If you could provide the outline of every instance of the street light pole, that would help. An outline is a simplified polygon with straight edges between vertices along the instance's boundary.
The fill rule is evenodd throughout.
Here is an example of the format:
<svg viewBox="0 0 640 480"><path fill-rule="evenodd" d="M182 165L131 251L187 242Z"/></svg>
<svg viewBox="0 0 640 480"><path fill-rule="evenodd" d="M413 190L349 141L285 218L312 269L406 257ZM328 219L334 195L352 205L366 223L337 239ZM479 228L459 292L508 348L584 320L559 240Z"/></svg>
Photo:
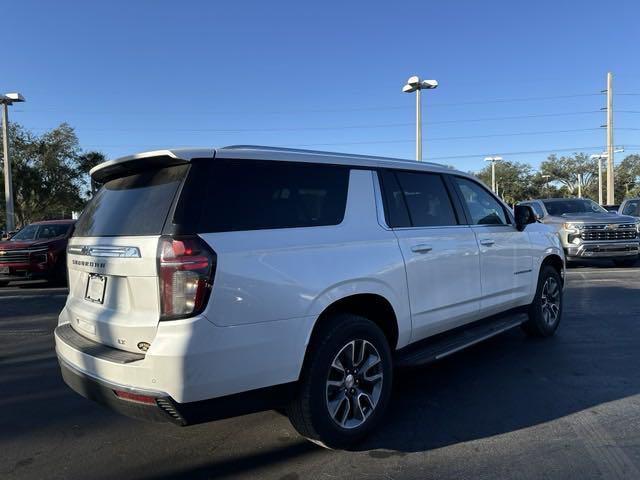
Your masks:
<svg viewBox="0 0 640 480"><path fill-rule="evenodd" d="M603 193L602 170L602 160L607 159L609 156L608 152L602 152L604 153L591 155L591 159L597 159L598 163L598 196L599 200L598 201L600 205L603 205ZM614 148L613 151L615 153L624 152L624 148L623 147L619 148Z"/></svg>
<svg viewBox="0 0 640 480"><path fill-rule="evenodd" d="M582 198L582 174L579 173L578 176L578 198Z"/></svg>
<svg viewBox="0 0 640 480"><path fill-rule="evenodd" d="M412 76L407 80L407 84L403 87L402 91L405 93L411 93L416 92L416 161L422 161L422 129L421 96L421 89L436 89L439 83L435 80L422 80L417 76Z"/></svg>
<svg viewBox="0 0 640 480"><path fill-rule="evenodd" d="M8 123L8 106L16 102L23 102L24 99L20 93L8 93L10 94L0 95L0 104L2 104L2 123L3 145L3 155L4 163L3 167L4 173L5 200L6 220L6 228L7 232L14 230L15 226L12 177L12 172L9 154Z"/></svg>
<svg viewBox="0 0 640 480"><path fill-rule="evenodd" d="M495 167L495 163L498 161L503 161L502 157L498 156L489 156L491 157L487 157L483 160L491 162L491 168L492 178L491 187L493 192L496 193L496 184Z"/></svg>
<svg viewBox="0 0 640 480"><path fill-rule="evenodd" d="M416 160L422 161L422 130L421 97L421 89L418 88L416 91Z"/></svg>

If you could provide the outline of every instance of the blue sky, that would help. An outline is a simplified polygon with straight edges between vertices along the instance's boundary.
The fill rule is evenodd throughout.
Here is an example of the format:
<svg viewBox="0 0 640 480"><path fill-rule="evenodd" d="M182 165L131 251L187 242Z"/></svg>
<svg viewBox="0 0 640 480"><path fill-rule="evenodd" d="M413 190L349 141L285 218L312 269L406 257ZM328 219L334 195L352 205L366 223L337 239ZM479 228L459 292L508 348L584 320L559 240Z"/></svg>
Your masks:
<svg viewBox="0 0 640 480"><path fill-rule="evenodd" d="M291 146L412 158L414 154L414 97L400 92L405 79L414 73L440 81L440 88L424 93L424 157L469 170L481 169L483 155L498 151L507 159L538 164L552 150L565 155L577 149L591 153L605 144L603 94L607 70L614 72L615 110L640 112L640 62L637 55L640 2L630 0L605 3L593 1L477 1L449 0L414 2L341 2L105 1L101 2L4 0L3 27L4 47L0 91L22 91L28 103L12 106L11 118L38 133L65 121L76 128L83 149L103 151L110 158L142 150L170 146L208 146L244 143ZM640 149L640 113L616 113L616 144L625 145L628 151Z"/></svg>

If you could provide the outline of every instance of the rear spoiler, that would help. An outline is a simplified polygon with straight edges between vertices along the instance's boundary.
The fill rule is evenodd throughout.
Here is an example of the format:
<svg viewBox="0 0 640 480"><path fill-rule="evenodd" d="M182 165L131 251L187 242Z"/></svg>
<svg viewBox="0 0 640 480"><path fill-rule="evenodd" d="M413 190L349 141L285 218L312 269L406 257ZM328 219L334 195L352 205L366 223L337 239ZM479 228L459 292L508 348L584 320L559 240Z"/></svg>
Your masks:
<svg viewBox="0 0 640 480"><path fill-rule="evenodd" d="M161 150L140 153L104 162L96 166L90 170L90 174L92 181L102 184L112 179L133 174L151 168L159 168L189 163L193 158L213 158L216 150L212 149L183 149Z"/></svg>

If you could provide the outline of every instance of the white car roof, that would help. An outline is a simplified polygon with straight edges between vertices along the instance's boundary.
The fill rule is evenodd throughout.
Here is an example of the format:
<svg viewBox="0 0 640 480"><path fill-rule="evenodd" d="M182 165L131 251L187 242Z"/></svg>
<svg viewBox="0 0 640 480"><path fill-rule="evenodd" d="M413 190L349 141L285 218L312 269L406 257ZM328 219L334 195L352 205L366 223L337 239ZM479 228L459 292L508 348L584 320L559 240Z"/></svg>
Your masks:
<svg viewBox="0 0 640 480"><path fill-rule="evenodd" d="M397 168L409 170L454 173L470 177L471 175L441 164L429 162L420 162L413 160L344 153L286 148L251 145L233 145L216 148L184 148L166 149L143 152L107 161L91 169L90 174L94 180L101 181L115 173L122 170L127 170L127 165L140 162L151 164L169 165L187 163L196 158L222 158L255 160L290 161L320 163L377 168Z"/></svg>

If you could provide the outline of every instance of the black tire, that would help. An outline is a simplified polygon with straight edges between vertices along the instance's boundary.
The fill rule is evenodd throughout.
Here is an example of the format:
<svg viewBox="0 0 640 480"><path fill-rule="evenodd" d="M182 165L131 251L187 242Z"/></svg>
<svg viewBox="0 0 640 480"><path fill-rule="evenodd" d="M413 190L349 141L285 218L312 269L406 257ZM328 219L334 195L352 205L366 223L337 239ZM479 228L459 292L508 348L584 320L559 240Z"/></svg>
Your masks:
<svg viewBox="0 0 640 480"><path fill-rule="evenodd" d="M562 317L563 299L562 280L558 271L550 265L544 265L540 272L535 297L528 310L529 319L522 326L524 330L528 335L536 337L549 337L553 335L557 329ZM557 294L557 316L552 320L549 315L554 309L549 306L555 303ZM555 284L557 288L552 296L549 289Z"/></svg>
<svg viewBox="0 0 640 480"><path fill-rule="evenodd" d="M614 262L615 266L620 267L627 268L634 267L638 261L638 257L635 257L631 259L618 259L614 260Z"/></svg>
<svg viewBox="0 0 640 480"><path fill-rule="evenodd" d="M291 423L300 434L311 441L327 448L348 448L361 440L379 424L386 410L391 393L393 376L392 354L386 337L378 326L366 318L349 314L336 314L321 326L319 331L314 333L300 379L296 396L286 409ZM376 405L372 408L368 408L366 398L359 393L373 387L365 377L368 371L372 377L382 374ZM355 341L356 350L364 352L356 356L364 359L362 365L366 364L368 359L380 359L380 363L358 372L359 362L350 367L347 360L350 350L343 350ZM341 425L332 416L329 410L329 401L343 407L337 415L344 422L343 412L353 406L353 413L368 411L368 413L346 422L354 422L350 426L345 422ZM344 370L331 366L337 357L345 360ZM327 384L330 377L343 384L339 387ZM349 383L356 389L346 389L349 371L351 379ZM373 355L368 357L359 345ZM353 384L353 379L359 379L358 386ZM370 394L367 398L374 398L374 394ZM347 356L336 357L340 354Z"/></svg>

